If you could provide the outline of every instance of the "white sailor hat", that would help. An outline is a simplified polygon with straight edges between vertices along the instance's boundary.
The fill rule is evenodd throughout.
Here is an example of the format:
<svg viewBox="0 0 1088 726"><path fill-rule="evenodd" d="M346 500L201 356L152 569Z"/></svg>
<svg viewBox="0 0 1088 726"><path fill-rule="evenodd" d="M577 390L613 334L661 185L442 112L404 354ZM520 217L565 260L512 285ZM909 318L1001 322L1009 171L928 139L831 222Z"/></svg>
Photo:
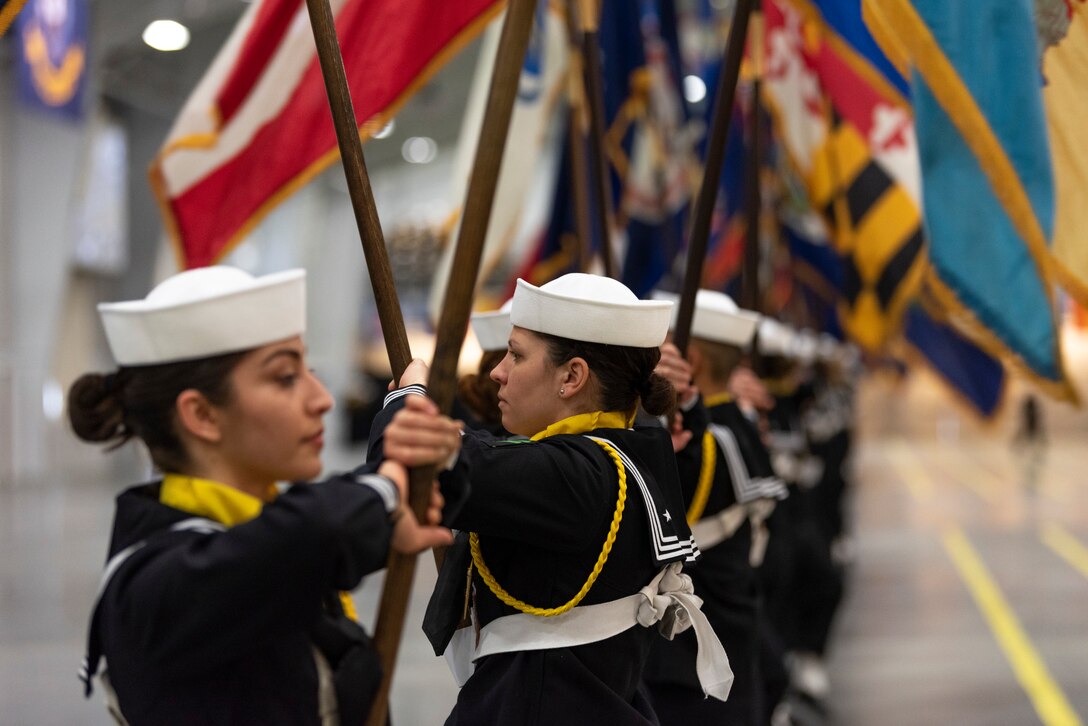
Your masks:
<svg viewBox="0 0 1088 726"><path fill-rule="evenodd" d="M123 366L149 365L195 359L251 349L305 332L305 270L297 269L256 277L240 269L224 266L213 266L184 271L169 278L154 288L145 299L98 304L110 349L117 363Z"/></svg>
<svg viewBox="0 0 1088 726"><path fill-rule="evenodd" d="M818 335L817 356L819 360L826 362L835 360L839 356L840 342L832 335L825 332Z"/></svg>
<svg viewBox="0 0 1088 726"><path fill-rule="evenodd" d="M700 289L696 294L691 330L692 337L742 347L750 344L762 316L755 312L740 308L731 297L722 292ZM674 329L679 309L679 296L674 293L656 290L650 295L655 299L673 301L675 305L670 325Z"/></svg>
<svg viewBox="0 0 1088 726"><path fill-rule="evenodd" d="M808 329L802 329L796 334L794 342L793 351L794 356L803 364L808 365L812 364L817 358L819 344L816 334L812 331Z"/></svg>
<svg viewBox="0 0 1088 726"><path fill-rule="evenodd" d="M508 345L512 324L510 320L512 299L507 301L496 311L472 313L470 320L472 329L483 351L490 351L505 350Z"/></svg>
<svg viewBox="0 0 1088 726"><path fill-rule="evenodd" d="M532 331L580 341L644 348L659 346L666 338L673 305L667 301L641 301L622 283L607 277L582 273L571 273L538 287L518 278L511 311L511 324Z"/></svg>
<svg viewBox="0 0 1088 726"><path fill-rule="evenodd" d="M744 347L751 343L761 317L758 313L739 308L732 298L721 292L701 289L696 292L695 306L690 334L697 338Z"/></svg>
<svg viewBox="0 0 1088 726"><path fill-rule="evenodd" d="M757 344L759 351L767 355L790 357L794 356L794 342L796 335L790 327L772 318L764 318L759 325Z"/></svg>

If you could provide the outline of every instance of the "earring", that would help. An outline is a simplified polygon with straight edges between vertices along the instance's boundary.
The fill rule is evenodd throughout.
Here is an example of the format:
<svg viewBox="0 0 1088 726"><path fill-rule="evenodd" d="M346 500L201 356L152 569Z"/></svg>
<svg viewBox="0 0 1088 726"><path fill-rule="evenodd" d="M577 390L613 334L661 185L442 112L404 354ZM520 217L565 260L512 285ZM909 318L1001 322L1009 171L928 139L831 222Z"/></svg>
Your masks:
<svg viewBox="0 0 1088 726"><path fill-rule="evenodd" d="M565 388L561 388L558 395L563 396L565 392Z"/></svg>

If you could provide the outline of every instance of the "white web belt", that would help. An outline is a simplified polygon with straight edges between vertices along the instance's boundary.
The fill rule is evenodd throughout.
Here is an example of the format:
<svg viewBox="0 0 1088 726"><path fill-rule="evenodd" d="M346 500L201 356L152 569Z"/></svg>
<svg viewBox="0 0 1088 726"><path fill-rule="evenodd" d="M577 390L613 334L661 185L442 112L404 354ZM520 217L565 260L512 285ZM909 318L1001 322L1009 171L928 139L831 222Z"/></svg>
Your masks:
<svg viewBox="0 0 1088 726"><path fill-rule="evenodd" d="M674 562L663 568L650 583L634 595L601 604L576 607L561 615L545 617L519 613L498 618L480 629L478 644L473 648L474 628L464 628L456 632L445 654L459 686L471 675L471 661L498 653L571 647L601 641L619 634L636 625L647 627L655 626L664 637L670 640L678 633L693 628L698 644L696 669L704 694L725 701L733 681L733 676L725 650L701 610L702 600L694 594L690 577L681 572L682 563Z"/></svg>

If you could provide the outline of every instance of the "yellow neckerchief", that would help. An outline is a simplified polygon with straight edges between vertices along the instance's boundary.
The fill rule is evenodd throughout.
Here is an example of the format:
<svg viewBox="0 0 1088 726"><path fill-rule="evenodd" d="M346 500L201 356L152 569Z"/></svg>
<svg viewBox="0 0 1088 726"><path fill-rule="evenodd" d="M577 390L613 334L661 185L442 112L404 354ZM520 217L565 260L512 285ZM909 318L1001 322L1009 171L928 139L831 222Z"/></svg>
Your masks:
<svg viewBox="0 0 1088 726"><path fill-rule="evenodd" d="M629 414L617 411L605 412L598 411L573 415L550 425L542 431L530 437L534 441L560 434L578 434L601 428L630 428L634 419L634 411Z"/></svg>
<svg viewBox="0 0 1088 726"><path fill-rule="evenodd" d="M167 473L163 479L160 494L160 502L167 506L218 522L228 527L245 523L257 517L261 512L265 502L258 498L233 487L215 481L177 474ZM340 598L345 614L353 620L359 620L354 604L347 592L340 592ZM266 492L267 500L272 502L278 495L279 491L273 483Z"/></svg>
<svg viewBox="0 0 1088 726"><path fill-rule="evenodd" d="M727 391L724 391L716 394L708 395L704 399L704 406L708 409L712 408L716 406L731 402L733 398L732 394Z"/></svg>
<svg viewBox="0 0 1088 726"><path fill-rule="evenodd" d="M571 610L586 596L598 577L613 547L623 515L626 497L626 473L618 452L607 442L593 439L612 459L617 469L618 477L618 494L616 506L607 536L599 556L585 582L573 598L563 605L553 608L542 608L530 605L509 594L497 581L484 562L477 532L470 533L470 549L474 566L489 589L501 602L523 613L540 616L555 616ZM550 425L543 431L530 438L535 441L558 434L579 434L601 428L628 428L633 423L634 413L596 411L572 416Z"/></svg>

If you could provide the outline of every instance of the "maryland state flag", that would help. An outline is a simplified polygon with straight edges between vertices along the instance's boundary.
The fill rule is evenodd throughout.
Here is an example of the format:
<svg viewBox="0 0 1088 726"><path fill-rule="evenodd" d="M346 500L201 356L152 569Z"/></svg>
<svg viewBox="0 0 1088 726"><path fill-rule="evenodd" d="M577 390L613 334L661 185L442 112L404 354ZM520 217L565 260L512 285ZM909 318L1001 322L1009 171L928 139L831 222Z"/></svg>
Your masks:
<svg viewBox="0 0 1088 726"><path fill-rule="evenodd" d="M925 268L925 241L922 225L918 161L909 101L893 77L894 71L882 58L861 22L859 7L834 0L765 0L766 34L765 97L775 117L776 134L808 192L810 205L822 212L832 244L843 262L840 310L842 326L852 339L871 350L881 347L899 328L907 305L917 293Z"/></svg>
<svg viewBox="0 0 1088 726"><path fill-rule="evenodd" d="M306 6L301 0L262 0L251 5L184 106L149 172L169 233L175 241L180 265L185 268L212 264L222 257L280 202L336 160L339 152ZM436 4L427 0L330 0L360 134L365 138L382 128L408 98L458 50L476 36L503 5L499 0L450 0Z"/></svg>

